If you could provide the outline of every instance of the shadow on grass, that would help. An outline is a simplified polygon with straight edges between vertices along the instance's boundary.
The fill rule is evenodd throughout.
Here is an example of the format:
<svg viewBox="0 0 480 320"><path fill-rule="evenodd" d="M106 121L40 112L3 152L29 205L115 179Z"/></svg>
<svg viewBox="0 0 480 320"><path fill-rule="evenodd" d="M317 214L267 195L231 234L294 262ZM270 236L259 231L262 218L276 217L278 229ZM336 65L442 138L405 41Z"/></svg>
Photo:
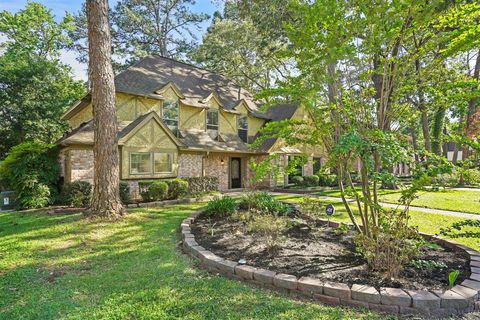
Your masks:
<svg viewBox="0 0 480 320"><path fill-rule="evenodd" d="M12 242L16 235L8 229L9 239L0 236L1 257L11 253L9 258L0 263L3 272L0 278L0 319L56 319L60 318L81 319L292 319L343 319L380 318L374 314L324 306L296 301L198 270L194 261L180 253L177 248L178 241L177 234L181 220L190 214L197 206L189 205L144 210L136 208L124 219L115 223L86 220L80 215L64 217L48 216L19 219L16 227L18 243ZM12 217L0 217L0 226L9 226L4 223Z"/></svg>

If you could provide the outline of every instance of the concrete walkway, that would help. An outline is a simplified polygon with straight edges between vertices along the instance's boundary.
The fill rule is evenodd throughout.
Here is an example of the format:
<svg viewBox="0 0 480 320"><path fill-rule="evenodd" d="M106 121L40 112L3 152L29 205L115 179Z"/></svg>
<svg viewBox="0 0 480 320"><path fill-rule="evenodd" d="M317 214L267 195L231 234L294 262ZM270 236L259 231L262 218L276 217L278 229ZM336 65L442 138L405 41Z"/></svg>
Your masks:
<svg viewBox="0 0 480 320"><path fill-rule="evenodd" d="M426 208L422 207L410 206L410 210L414 211L421 212L457 217L461 218L468 219L480 220L480 214L474 214L462 212L453 211L437 209ZM342 199L338 197L324 196L318 196L306 194L287 193L277 192L271 192L271 194L278 195L290 195L294 196L303 197L308 196L331 201L337 201L341 203ZM389 208L399 208L403 205L389 203L385 203L381 202L380 205ZM349 202L353 202L353 199L349 199Z"/></svg>

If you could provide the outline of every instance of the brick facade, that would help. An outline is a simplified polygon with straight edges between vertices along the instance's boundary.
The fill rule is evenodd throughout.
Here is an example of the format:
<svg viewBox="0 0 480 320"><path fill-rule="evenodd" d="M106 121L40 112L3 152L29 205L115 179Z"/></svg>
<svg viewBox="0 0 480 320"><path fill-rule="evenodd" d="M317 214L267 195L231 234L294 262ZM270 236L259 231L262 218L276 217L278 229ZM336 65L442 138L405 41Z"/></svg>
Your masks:
<svg viewBox="0 0 480 320"><path fill-rule="evenodd" d="M94 170L94 166L93 149L71 149L61 153L60 159L63 163L62 167L65 180L65 182L83 181L87 181L93 184Z"/></svg>
<svg viewBox="0 0 480 320"><path fill-rule="evenodd" d="M180 154L178 160L179 164L178 168L178 177L201 177L203 174L203 162L204 154L195 154L183 153L185 154Z"/></svg>
<svg viewBox="0 0 480 320"><path fill-rule="evenodd" d="M214 176L219 178L219 189L222 191L229 189L229 158L227 155L223 154L210 153L205 159L205 176Z"/></svg>

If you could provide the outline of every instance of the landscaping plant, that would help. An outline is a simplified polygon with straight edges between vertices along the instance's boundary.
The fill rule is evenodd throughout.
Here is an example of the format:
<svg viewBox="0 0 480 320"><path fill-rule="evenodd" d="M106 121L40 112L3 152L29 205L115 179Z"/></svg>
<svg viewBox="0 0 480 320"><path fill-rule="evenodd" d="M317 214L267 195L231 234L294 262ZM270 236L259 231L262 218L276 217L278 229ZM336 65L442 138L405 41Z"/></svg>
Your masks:
<svg viewBox="0 0 480 320"><path fill-rule="evenodd" d="M310 175L312 176L305 176L303 177L304 181L305 182L303 182L305 186L310 187L318 186L319 182L319 177L315 175Z"/></svg>
<svg viewBox="0 0 480 320"><path fill-rule="evenodd" d="M449 288L453 288L458 277L460 273L459 270L455 270L451 272L450 272L448 276L448 278Z"/></svg>
<svg viewBox="0 0 480 320"><path fill-rule="evenodd" d="M164 200L168 198L169 187L167 183L163 181L154 181L149 185L147 193L147 198L151 200L158 201ZM142 196L143 198L143 193Z"/></svg>
<svg viewBox="0 0 480 320"><path fill-rule="evenodd" d="M130 202L130 188L127 182L120 182L119 193L120 191L120 197L122 201L123 204L126 204Z"/></svg>
<svg viewBox="0 0 480 320"><path fill-rule="evenodd" d="M234 198L227 196L221 197L223 198L216 197L208 203L204 213L209 217L226 217L231 215L236 212L236 208L237 206L236 202Z"/></svg>
<svg viewBox="0 0 480 320"><path fill-rule="evenodd" d="M323 200L313 198L311 197L305 197L301 200L300 204L301 212L311 219L318 219L324 217L324 205L322 201Z"/></svg>
<svg viewBox="0 0 480 320"><path fill-rule="evenodd" d="M88 207L91 199L92 186L90 182L84 181L74 181L76 182L69 183L64 185L61 195L62 201L66 204L75 207L84 207L84 208Z"/></svg>
<svg viewBox="0 0 480 320"><path fill-rule="evenodd" d="M171 179L165 180L168 186L168 194L167 198L170 199L178 199L187 195L189 186L188 187L188 182L182 179L178 178L176 179Z"/></svg>
<svg viewBox="0 0 480 320"><path fill-rule="evenodd" d="M54 202L55 198L58 194L58 190L57 186L60 169L58 161L58 149L53 146L35 142L27 142L13 147L9 152L7 157L0 164L0 179L5 186L15 192L16 202L17 209L38 208L46 206Z"/></svg>
<svg viewBox="0 0 480 320"><path fill-rule="evenodd" d="M295 185L298 186L302 186L304 183L304 178L301 176L294 176L291 178L291 182Z"/></svg>
<svg viewBox="0 0 480 320"><path fill-rule="evenodd" d="M248 230L260 236L260 240L264 242L268 251L272 253L275 252L279 243L282 238L282 233L287 229L288 223L287 218L281 216L267 215L258 215L253 217L251 221L248 224Z"/></svg>
<svg viewBox="0 0 480 320"><path fill-rule="evenodd" d="M266 214L283 215L288 213L288 206L280 201L270 194L266 192L251 192L241 198L239 204L239 208L244 210L253 211L259 214Z"/></svg>

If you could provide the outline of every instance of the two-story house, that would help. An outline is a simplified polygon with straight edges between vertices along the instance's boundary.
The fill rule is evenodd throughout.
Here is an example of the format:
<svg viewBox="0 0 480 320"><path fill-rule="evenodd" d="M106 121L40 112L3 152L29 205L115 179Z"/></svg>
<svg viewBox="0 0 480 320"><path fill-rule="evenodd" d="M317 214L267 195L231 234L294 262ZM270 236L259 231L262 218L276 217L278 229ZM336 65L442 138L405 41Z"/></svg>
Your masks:
<svg viewBox="0 0 480 320"><path fill-rule="evenodd" d="M269 139L259 150L248 148L260 129L266 122L305 116L298 104L272 106L267 112L260 112L251 94L222 76L194 66L158 56L148 56L115 77L121 180L129 182L131 191L138 191L138 181L177 177L218 176L220 190L248 187L250 170L248 164L251 159L259 160L271 153L281 153L283 166L290 156L306 152L305 148L285 148L279 139ZM93 181L93 130L91 97L87 95L70 108L63 116L72 130L60 140L62 170L65 182L80 180ZM303 170L304 175L313 174L314 163L321 163L322 152L307 151L310 160ZM267 186L285 183L286 177L265 182Z"/></svg>

